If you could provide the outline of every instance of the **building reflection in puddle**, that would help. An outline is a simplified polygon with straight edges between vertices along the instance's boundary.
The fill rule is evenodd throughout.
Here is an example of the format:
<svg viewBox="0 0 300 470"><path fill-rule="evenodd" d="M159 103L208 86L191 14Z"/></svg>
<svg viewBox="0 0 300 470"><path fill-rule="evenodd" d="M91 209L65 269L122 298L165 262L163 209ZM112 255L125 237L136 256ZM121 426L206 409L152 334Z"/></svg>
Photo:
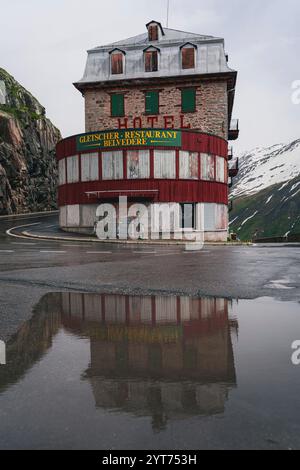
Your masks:
<svg viewBox="0 0 300 470"><path fill-rule="evenodd" d="M0 392L20 379L43 355L52 345L52 339L62 328L72 336L90 339L90 364L79 380L89 381L93 391L96 407L116 412L129 413L136 416L151 416L153 430L158 431L165 428L169 420L197 416L223 413L230 389L236 385L236 381L232 343L232 335L237 333L237 321L229 318L229 301L224 299L156 296L152 297L67 293L51 293L42 298L32 317L11 340L8 345L8 366L0 370Z"/></svg>

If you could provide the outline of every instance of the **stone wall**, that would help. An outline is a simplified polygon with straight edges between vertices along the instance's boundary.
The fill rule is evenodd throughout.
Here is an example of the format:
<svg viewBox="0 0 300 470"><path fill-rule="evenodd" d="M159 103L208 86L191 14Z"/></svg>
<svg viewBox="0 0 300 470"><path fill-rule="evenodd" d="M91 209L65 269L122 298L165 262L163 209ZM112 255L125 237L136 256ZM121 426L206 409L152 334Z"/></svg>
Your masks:
<svg viewBox="0 0 300 470"><path fill-rule="evenodd" d="M148 87L149 90L160 90L159 105L160 114L157 116L149 116L145 114L145 86L133 88L90 89L85 90L85 107L86 133L104 129L118 129L120 122L123 127L126 122L128 128L139 127L148 127L161 128L172 127L176 128L189 127L227 139L228 117L227 84L226 80L208 80L195 83L185 84L185 87L196 87L196 112L181 114L181 89L176 85ZM111 116L110 93L125 93L125 118L116 118ZM138 119L134 122L135 118L141 118L141 126Z"/></svg>

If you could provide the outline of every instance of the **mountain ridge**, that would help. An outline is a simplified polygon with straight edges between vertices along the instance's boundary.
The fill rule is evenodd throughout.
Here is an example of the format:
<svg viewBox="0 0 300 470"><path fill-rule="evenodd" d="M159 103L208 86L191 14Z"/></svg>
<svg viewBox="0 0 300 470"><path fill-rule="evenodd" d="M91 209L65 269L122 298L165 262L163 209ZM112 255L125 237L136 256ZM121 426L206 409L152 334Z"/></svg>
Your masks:
<svg viewBox="0 0 300 470"><path fill-rule="evenodd" d="M296 234L300 234L300 138L286 144L276 144L270 147L257 147L240 155L240 171L238 176L234 181L230 196L233 201L233 209L230 215L230 232L237 232L239 239L248 240L255 238L274 237L285 237Z"/></svg>

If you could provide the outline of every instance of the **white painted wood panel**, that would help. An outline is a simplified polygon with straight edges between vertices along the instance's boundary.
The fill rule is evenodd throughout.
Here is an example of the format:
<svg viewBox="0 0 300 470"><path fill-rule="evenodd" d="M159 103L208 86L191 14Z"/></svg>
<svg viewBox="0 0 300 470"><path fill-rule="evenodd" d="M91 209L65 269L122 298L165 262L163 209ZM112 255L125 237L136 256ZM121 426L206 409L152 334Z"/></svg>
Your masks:
<svg viewBox="0 0 300 470"><path fill-rule="evenodd" d="M74 183L79 181L79 162L78 155L74 155L76 156L68 157L67 160L67 182L70 183Z"/></svg>
<svg viewBox="0 0 300 470"><path fill-rule="evenodd" d="M123 178L123 151L110 151L108 152L102 152L102 176L103 180L115 180Z"/></svg>
<svg viewBox="0 0 300 470"><path fill-rule="evenodd" d="M182 179L198 179L198 165L199 167L198 153L191 152L185 151L180 151L179 154L179 177Z"/></svg>
<svg viewBox="0 0 300 470"><path fill-rule="evenodd" d="M176 155L175 151L171 150L154 150L154 177L161 179L176 179Z"/></svg>

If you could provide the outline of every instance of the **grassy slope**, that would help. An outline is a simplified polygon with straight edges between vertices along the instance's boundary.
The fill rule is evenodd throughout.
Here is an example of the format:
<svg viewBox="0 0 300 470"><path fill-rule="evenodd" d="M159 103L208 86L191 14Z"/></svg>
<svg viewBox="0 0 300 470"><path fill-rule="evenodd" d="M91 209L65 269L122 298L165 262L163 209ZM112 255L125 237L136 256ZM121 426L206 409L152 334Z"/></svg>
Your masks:
<svg viewBox="0 0 300 470"><path fill-rule="evenodd" d="M234 199L234 208L230 215L230 220L234 222L230 225L231 231L236 232L241 240L251 240L256 231L259 237L283 236L290 230L291 234L300 233L300 190L300 185L295 189L291 191L292 186L300 181L300 176L290 181L287 186L279 190L284 184L275 185L253 195ZM250 219L242 226L243 221L252 216L257 211L257 215ZM267 203L270 196L274 197Z"/></svg>

